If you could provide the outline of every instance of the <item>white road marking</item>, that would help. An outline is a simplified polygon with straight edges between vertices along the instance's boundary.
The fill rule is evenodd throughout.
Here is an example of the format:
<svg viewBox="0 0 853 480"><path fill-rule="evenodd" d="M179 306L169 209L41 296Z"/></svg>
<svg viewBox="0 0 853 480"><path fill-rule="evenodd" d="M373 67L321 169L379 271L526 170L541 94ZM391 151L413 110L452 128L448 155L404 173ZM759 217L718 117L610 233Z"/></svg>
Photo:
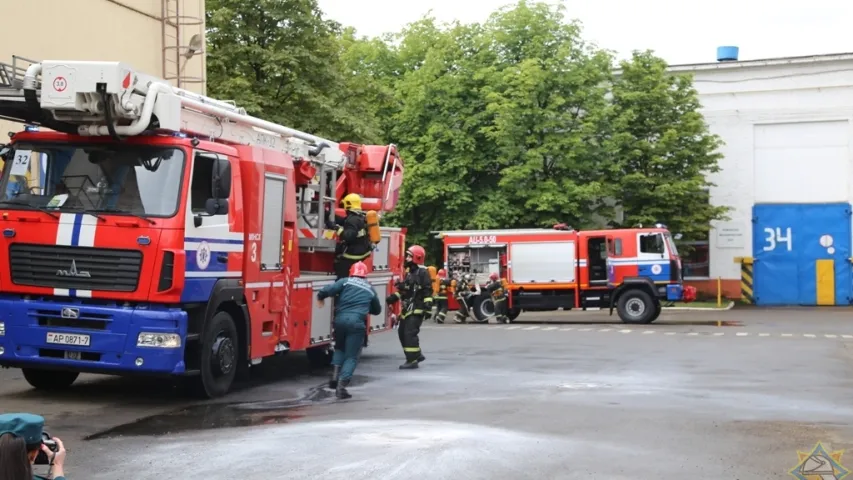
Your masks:
<svg viewBox="0 0 853 480"><path fill-rule="evenodd" d="M545 331L561 331L566 332L570 331L591 332L609 332L614 331L624 334L639 333L645 335L660 333L667 336L689 336L693 337L700 336L725 336L726 332L716 331L684 332L674 331L648 330L620 329L607 327L603 328L583 327L585 328L570 327L548 326L547 324L526 326L518 325L509 326L509 325L498 324L490 326L492 329L509 330L515 330L522 329L528 331L538 330ZM760 333L739 331L741 332L733 332L735 336L744 337L752 335L763 338L789 338L799 336L806 338L853 339L853 334L835 334L831 333L821 334L806 333L802 334L788 333L772 333L764 332ZM423 326L422 329L459 328L482 329L482 326L469 324L432 324Z"/></svg>

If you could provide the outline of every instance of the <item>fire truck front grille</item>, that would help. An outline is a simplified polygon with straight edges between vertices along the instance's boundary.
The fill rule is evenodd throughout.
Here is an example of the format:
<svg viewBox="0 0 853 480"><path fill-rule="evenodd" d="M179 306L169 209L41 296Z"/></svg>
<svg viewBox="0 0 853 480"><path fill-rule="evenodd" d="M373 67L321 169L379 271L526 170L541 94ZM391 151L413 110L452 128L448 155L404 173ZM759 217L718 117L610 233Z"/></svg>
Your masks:
<svg viewBox="0 0 853 480"><path fill-rule="evenodd" d="M21 244L17 243L10 245L9 251L11 279L16 285L66 289L132 292L136 290L139 280L142 263L142 255L141 251L65 246Z"/></svg>

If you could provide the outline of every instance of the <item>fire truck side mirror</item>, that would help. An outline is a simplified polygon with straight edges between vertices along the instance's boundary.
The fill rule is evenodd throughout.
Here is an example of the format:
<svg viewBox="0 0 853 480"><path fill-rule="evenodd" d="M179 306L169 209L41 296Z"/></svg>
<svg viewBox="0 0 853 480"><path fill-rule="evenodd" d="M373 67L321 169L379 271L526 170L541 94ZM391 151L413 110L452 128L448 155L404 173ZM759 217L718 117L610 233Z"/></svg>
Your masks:
<svg viewBox="0 0 853 480"><path fill-rule="evenodd" d="M228 213L229 209L229 203L227 198L211 198L206 200L205 205L205 210L207 214L211 216L218 215L223 215Z"/></svg>
<svg viewBox="0 0 853 480"><path fill-rule="evenodd" d="M231 187L231 168L229 160L226 158L220 158L215 161L213 166L211 190L214 199L227 199L230 197Z"/></svg>

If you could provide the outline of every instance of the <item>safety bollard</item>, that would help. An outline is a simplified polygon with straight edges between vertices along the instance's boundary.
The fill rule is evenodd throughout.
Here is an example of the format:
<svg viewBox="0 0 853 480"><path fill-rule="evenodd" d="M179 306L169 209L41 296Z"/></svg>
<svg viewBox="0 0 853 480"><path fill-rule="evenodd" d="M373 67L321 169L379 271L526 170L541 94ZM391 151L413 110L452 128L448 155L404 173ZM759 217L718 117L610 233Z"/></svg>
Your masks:
<svg viewBox="0 0 853 480"><path fill-rule="evenodd" d="M753 257L735 257L734 259L735 263L739 263L741 267L740 271L741 275L741 302L748 304L754 304L753 289Z"/></svg>

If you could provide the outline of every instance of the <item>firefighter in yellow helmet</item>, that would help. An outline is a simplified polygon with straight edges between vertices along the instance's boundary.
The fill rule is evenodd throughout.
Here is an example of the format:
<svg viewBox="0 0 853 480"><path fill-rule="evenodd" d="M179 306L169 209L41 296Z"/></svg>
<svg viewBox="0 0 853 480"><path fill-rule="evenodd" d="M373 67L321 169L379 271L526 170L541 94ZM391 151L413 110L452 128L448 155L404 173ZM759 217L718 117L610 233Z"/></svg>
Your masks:
<svg viewBox="0 0 853 480"><path fill-rule="evenodd" d="M373 247L368 232L365 212L361 211L362 199L358 194L351 193L342 198L342 206L346 212L346 216L342 217L336 216L334 221L328 221L326 225L327 228L336 230L339 240L336 248L335 273L338 280L348 277L351 266L356 263L364 260L371 255Z"/></svg>

